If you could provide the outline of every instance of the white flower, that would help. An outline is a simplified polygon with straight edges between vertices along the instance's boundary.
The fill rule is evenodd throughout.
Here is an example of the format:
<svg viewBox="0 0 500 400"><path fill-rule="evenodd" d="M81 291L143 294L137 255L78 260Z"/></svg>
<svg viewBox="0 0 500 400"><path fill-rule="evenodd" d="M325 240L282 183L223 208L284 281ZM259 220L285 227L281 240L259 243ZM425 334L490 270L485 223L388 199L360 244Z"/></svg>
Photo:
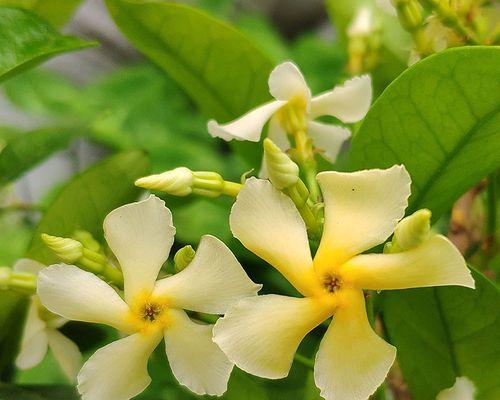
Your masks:
<svg viewBox="0 0 500 400"><path fill-rule="evenodd" d="M198 394L221 395L225 391L233 365L212 341L212 325L202 324L190 319L185 310L207 313L224 313L228 307L241 298L255 295L261 287L250 280L232 253L221 241L211 236L203 236L193 261L183 270L172 276L156 281L159 271L169 254L175 235L171 213L162 201L153 195L146 200L123 206L111 212L104 221L104 231L108 244L119 261L124 277L124 301L113 288L92 274L70 265L52 265L39 273L38 293L44 305L53 312L72 320L107 324L128 335L100 349L87 361L78 375L78 389L84 400L127 400L142 392L151 382L147 369L148 358L164 337L166 346L166 353L173 373L179 382Z"/></svg>
<svg viewBox="0 0 500 400"><path fill-rule="evenodd" d="M347 28L347 35L350 37L362 36L366 36L372 34L374 29L374 19L373 12L371 8L366 6L362 6L357 12L355 16L350 24Z"/></svg>
<svg viewBox="0 0 500 400"><path fill-rule="evenodd" d="M300 298L276 295L257 296L241 300L217 322L214 331L214 340L232 361L243 370L258 376L275 379L287 376L297 347L306 334L332 315L333 319L320 345L315 362L314 377L323 397L328 400L366 400L384 380L396 354L395 348L377 336L369 324L365 308L364 289L381 290L446 285L474 286L474 282L462 256L450 241L441 235L432 235L414 248L395 254L361 254L387 240L404 214L410 192L410 177L403 166L395 166L386 170L375 169L350 173L324 172L317 175L325 202L325 217L324 230L318 251L312 259L305 225L291 199L273 187L268 181L252 178L248 180L238 196L231 213L230 224L233 234L244 246L276 268L304 297Z"/></svg>
<svg viewBox="0 0 500 400"><path fill-rule="evenodd" d="M16 366L20 369L29 369L39 364L43 360L49 348L64 373L70 381L74 381L82 360L81 354L76 344L58 331L68 320L51 313L42 306L37 295L33 295L31 298L20 347L20 351L15 361ZM31 273L37 275L41 269L46 267L45 266L31 259L21 259L12 267L15 271Z"/></svg>
<svg viewBox="0 0 500 400"><path fill-rule="evenodd" d="M361 120L365 115L370 105L372 97L371 78L367 75L353 78L329 91L313 97L310 90L297 66L291 62L287 61L277 66L271 73L268 81L270 94L276 99L252 110L235 121L222 125L213 120L208 122L208 131L212 136L222 138L229 141L233 139L259 142L264 125L270 120L268 137L284 151L290 149L290 143L284 126L290 111L301 118L305 118L305 127L316 148L322 151L323 156L334 163L343 142L350 136L350 131L344 127L315 121L318 117L327 115L335 117L347 124Z"/></svg>
<svg viewBox="0 0 500 400"><path fill-rule="evenodd" d="M454 385L450 388L442 390L437 396L435 400L474 400L475 396L475 387L473 383L466 377L458 377L456 380Z"/></svg>

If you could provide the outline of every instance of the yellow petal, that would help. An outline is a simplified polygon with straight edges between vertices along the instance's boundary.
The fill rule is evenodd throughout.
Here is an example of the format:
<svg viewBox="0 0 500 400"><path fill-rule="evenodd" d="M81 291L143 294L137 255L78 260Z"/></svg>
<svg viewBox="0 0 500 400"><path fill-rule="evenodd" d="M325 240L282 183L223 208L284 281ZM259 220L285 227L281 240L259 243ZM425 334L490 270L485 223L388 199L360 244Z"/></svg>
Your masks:
<svg viewBox="0 0 500 400"><path fill-rule="evenodd" d="M147 369L148 358L161 340L161 333L154 335L144 335L137 333L111 343L96 351L84 365L78 375L78 391L82 396L82 400L129 400L143 391L151 382Z"/></svg>
<svg viewBox="0 0 500 400"><path fill-rule="evenodd" d="M304 295L311 294L311 286L315 280L311 257L305 224L291 199L273 187L269 181L250 178L246 182L239 194L230 214L230 225L233 235L248 249L272 265L293 285Z"/></svg>
<svg viewBox="0 0 500 400"><path fill-rule="evenodd" d="M275 295L266 295L243 299L234 307L227 312L224 318L218 320L214 329L214 340L231 361L245 371L258 376L273 379L283 378L288 375L296 349L306 334L331 315L331 309L311 298L298 298Z"/></svg>
<svg viewBox="0 0 500 400"><path fill-rule="evenodd" d="M171 310L170 314L172 318L171 323L164 332L165 343L167 356L173 373L177 380L193 392L199 395L207 394L220 396L226 391L229 378L233 365L216 344L212 340L213 325L202 324L192 321L183 310Z"/></svg>
<svg viewBox="0 0 500 400"><path fill-rule="evenodd" d="M378 336L372 329L367 319L363 292L355 290L349 290L342 293L341 303L336 311L332 322L320 345L316 358L314 374L316 384L321 391L321 396L328 400L367 400L384 380L395 358L396 349Z"/></svg>
<svg viewBox="0 0 500 400"><path fill-rule="evenodd" d="M404 166L395 166L385 170L378 169L366 170L352 173L324 172L318 174L318 180L323 193L325 204L325 219L323 235L315 260L315 267L319 269L330 269L341 264L351 257L382 243L392 234L399 220L403 217L410 191L410 178Z"/></svg>
<svg viewBox="0 0 500 400"><path fill-rule="evenodd" d="M174 240L175 230L172 224L172 216L170 211L162 200L154 196L150 196L147 200L125 205L116 209L109 213L104 222L104 229L106 240L119 262L124 275L125 299L130 304L134 297L140 293L151 292L162 264L166 261Z"/></svg>
<svg viewBox="0 0 500 400"><path fill-rule="evenodd" d="M463 257L455 246L446 238L440 235L435 235L416 248L404 252L392 254L369 254L356 256L350 260L342 267L344 276L352 283L360 288L378 290L399 289L434 286L456 285L474 288L474 281Z"/></svg>

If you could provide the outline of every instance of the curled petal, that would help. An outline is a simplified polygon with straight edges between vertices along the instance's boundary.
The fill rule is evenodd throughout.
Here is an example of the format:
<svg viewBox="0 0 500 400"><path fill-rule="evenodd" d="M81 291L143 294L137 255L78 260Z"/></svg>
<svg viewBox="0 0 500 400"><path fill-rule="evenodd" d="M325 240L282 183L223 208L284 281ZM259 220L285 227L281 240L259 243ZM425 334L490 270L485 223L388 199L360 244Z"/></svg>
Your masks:
<svg viewBox="0 0 500 400"><path fill-rule="evenodd" d="M362 75L364 76L355 77L347 81L342 85L336 87L332 90L314 97L311 102L311 118L315 118L324 115L329 115L337 118L346 123L351 123L356 122L364 118L370 106L372 98L372 94L371 79L369 75Z"/></svg>
<svg viewBox="0 0 500 400"><path fill-rule="evenodd" d="M213 325L202 324L192 321L183 310L171 310L172 324L165 330L164 335L167 355L173 374L179 382L198 395L213 395L220 396L226 391L229 378L233 365L216 344L212 340Z"/></svg>
<svg viewBox="0 0 500 400"><path fill-rule="evenodd" d="M172 223L172 215L169 209L165 207L165 202L155 196L151 196L146 200L122 206L109 213L104 222L104 229L106 240L119 262L124 275L125 299L129 304L137 294L151 292L161 267L167 259L174 240L175 229Z"/></svg>
<svg viewBox="0 0 500 400"><path fill-rule="evenodd" d="M335 162L343 144L351 135L351 133L349 129L336 125L321 123L320 122L308 121L308 133L314 143L314 147L320 151L322 156L331 163Z"/></svg>

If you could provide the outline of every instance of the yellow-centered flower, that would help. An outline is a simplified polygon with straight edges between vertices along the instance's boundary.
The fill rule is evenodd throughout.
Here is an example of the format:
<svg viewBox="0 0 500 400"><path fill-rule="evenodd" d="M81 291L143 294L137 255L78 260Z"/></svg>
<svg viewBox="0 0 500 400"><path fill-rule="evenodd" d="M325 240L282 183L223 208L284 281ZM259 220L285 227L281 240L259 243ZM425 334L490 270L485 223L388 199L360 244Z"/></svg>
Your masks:
<svg viewBox="0 0 500 400"><path fill-rule="evenodd" d="M15 361L16 366L20 369L28 369L36 366L42 361L49 349L58 363L66 377L71 381L75 380L78 370L81 366L82 358L81 354L76 344L71 340L62 334L59 329L69 321L52 313L42 306L37 295L32 295L22 336L19 353ZM38 262L30 259L21 259L13 267L14 271L25 272L36 275L46 266Z"/></svg>
<svg viewBox="0 0 500 400"><path fill-rule="evenodd" d="M234 139L238 140L259 141L265 124L270 120L268 137L284 151L290 148L288 134L293 134L296 130L306 131L314 146L329 161L334 162L340 150L342 144L350 135L350 131L344 127L315 121L318 117L327 115L335 117L347 124L361 120L365 115L370 105L372 97L371 78L367 75L353 78L327 92L312 97L311 92L303 76L297 66L291 62L287 61L279 65L271 72L268 82L270 93L275 99L250 111L238 119L223 125L213 120L208 122L208 130L211 135L228 141Z"/></svg>
<svg viewBox="0 0 500 400"><path fill-rule="evenodd" d="M431 236L413 249L391 254L360 254L387 240L404 214L410 192L410 177L403 166L395 166L386 170L375 169L351 173L325 172L319 174L318 179L325 201L325 217L324 230L318 251L312 259L305 225L290 198L275 189L268 181L250 178L240 192L231 212L230 223L233 234L244 246L276 268L304 297L300 298L277 295L265 295L241 300L218 321L214 329L214 339L230 360L243 370L258 376L275 379L287 376L297 347L306 334L332 315L333 319L321 343L316 357L314 375L316 384L321 390L321 395L328 400L366 400L383 381L395 358L396 349L378 336L372 329L366 316L364 289L383 290L445 285L457 285L474 287L474 282L462 256L450 241L440 235Z"/></svg>
<svg viewBox="0 0 500 400"><path fill-rule="evenodd" d="M250 280L232 253L221 241L211 236L203 236L194 259L179 273L156 281L160 268L168 257L175 233L171 213L162 200L152 196L146 200L123 206L111 212L103 222L106 240L119 262L124 276L124 301L113 288L93 274L70 265L53 265L40 272L38 280L38 293L43 304L51 311L68 319L110 325L128 336L98 350L84 365L78 375L78 389L84 400L128 400L143 391L151 381L147 369L148 358L164 337L166 346L166 353L173 373L179 382L198 394L221 395L225 391L233 365L212 341L212 326L192 320L184 310L217 314L224 313L235 301L248 296L255 296L260 287Z"/></svg>

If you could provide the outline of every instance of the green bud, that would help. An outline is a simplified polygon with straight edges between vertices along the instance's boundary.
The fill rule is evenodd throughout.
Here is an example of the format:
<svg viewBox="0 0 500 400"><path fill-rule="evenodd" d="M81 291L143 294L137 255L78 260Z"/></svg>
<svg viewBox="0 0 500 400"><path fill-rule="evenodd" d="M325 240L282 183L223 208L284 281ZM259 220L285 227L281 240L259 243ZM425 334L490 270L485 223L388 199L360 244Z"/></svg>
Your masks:
<svg viewBox="0 0 500 400"><path fill-rule="evenodd" d="M296 163L292 161L288 155L286 154L268 138L266 138L263 143L264 149L264 157L269 178L271 182L276 188L281 190L295 185L299 178L299 168Z"/></svg>
<svg viewBox="0 0 500 400"><path fill-rule="evenodd" d="M403 28L409 32L413 32L421 28L423 21L422 8L420 4L417 0L392 0L393 4L397 10L398 17Z"/></svg>
<svg viewBox="0 0 500 400"><path fill-rule="evenodd" d="M78 241L86 248L93 251L98 252L101 250L101 246L99 242L95 240L91 233L87 231L83 230L77 230L73 232L72 238Z"/></svg>
<svg viewBox="0 0 500 400"><path fill-rule="evenodd" d="M192 189L194 180L194 175L192 171L184 167L179 167L160 174L147 176L136 180L135 185L143 188L162 191L175 196L186 196L192 193Z"/></svg>
<svg viewBox="0 0 500 400"><path fill-rule="evenodd" d="M77 261L83 257L83 245L78 241L73 239L53 236L43 233L41 237L43 241L63 262L68 263L73 263Z"/></svg>
<svg viewBox="0 0 500 400"><path fill-rule="evenodd" d="M177 251L174 257L174 268L176 272L180 272L181 271L189 265L193 259L195 255L195 250L190 245L186 245Z"/></svg>
<svg viewBox="0 0 500 400"><path fill-rule="evenodd" d="M398 224L395 229L394 235L390 252L404 251L412 249L420 245L429 237L431 213L429 209L422 209L401 220Z"/></svg>

